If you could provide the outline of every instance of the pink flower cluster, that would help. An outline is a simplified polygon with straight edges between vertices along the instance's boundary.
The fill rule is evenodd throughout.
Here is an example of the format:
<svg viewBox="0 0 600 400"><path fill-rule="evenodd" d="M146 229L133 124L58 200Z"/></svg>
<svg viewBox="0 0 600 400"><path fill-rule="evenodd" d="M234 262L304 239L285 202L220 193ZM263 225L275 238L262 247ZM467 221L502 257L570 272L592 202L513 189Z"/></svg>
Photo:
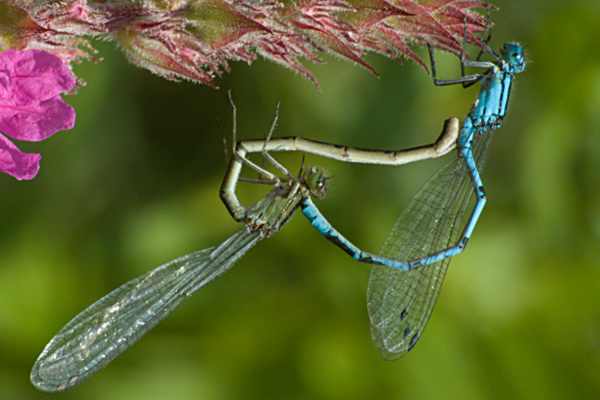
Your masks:
<svg viewBox="0 0 600 400"><path fill-rule="evenodd" d="M0 171L21 180L29 180L36 176L40 167L41 154L23 153L8 137L18 140L34 142L42 141L60 131L73 128L75 121L75 110L62 100L61 94L72 91L76 84L75 77L69 68L59 57L40 50L28 50L24 51L8 50L0 53Z"/></svg>
<svg viewBox="0 0 600 400"><path fill-rule="evenodd" d="M309 79L316 81L304 62L320 62L322 53L329 53L358 64L373 72L372 68L364 59L365 53L374 52L392 58L407 58L425 66L413 48L417 46L428 45L459 54L464 34L468 42L478 44L477 34L489 28L491 22L478 11L493 7L482 0L301 0L294 1L272 0L62 0L58 1L24 0L1 0L0 5L0 47L25 48L43 48L69 61L93 56L86 50L86 38L99 37L117 42L131 62L169 79L186 79L212 86L215 78L228 71L230 61L240 61L250 63L260 56L289 68Z"/></svg>

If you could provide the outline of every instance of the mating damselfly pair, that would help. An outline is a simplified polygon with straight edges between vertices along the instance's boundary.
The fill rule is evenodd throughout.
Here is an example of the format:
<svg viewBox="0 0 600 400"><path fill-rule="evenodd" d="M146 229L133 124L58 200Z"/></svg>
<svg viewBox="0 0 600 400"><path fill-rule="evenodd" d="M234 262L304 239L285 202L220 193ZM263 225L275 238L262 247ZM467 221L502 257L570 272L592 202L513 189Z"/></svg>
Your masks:
<svg viewBox="0 0 600 400"><path fill-rule="evenodd" d="M373 264L368 286L368 308L373 338L386 358L393 358L403 354L417 343L429 318L451 257L461 252L469 239L485 204L483 186L478 169L490 136L488 132L498 127L506 113L513 76L525 68L523 49L517 43L504 44L500 54L486 48L493 61L472 61L461 59L461 66L485 68L485 73L464 76L449 82L436 79L434 57L430 50L434 82L439 85L457 83L468 85L480 81L481 89L476 102L462 124L455 118L447 119L441 137L432 145L397 151L362 150L299 138L271 138L274 126L266 139L239 142L236 147L221 189L221 197L234 219L243 223L243 227L219 245L180 257L124 284L90 306L68 323L47 345L33 366L31 380L37 388L47 391L63 390L74 385L103 367L129 347L177 307L181 301L224 273L255 244L280 230L298 209L320 233L358 261ZM394 166L441 156L451 151L456 145L459 156L430 179L419 192L395 225L380 254L363 251L338 232L324 217L311 199L326 195L328 178L319 166L303 167L296 176L270 154L281 151L297 151L354 163L382 164ZM261 200L247 209L238 201L236 191L243 165L259 173L259 178L253 182L270 184L274 188ZM261 153L276 172L271 172L248 159L248 153ZM469 205L471 192L476 196L475 206L463 229L461 220Z"/></svg>

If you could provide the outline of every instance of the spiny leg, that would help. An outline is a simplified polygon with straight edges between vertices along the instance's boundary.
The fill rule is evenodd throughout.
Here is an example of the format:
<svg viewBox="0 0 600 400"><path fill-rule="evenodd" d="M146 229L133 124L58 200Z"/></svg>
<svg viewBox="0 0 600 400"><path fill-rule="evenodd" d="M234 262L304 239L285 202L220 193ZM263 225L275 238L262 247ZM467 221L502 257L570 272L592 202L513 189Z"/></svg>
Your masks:
<svg viewBox="0 0 600 400"><path fill-rule="evenodd" d="M492 33L490 29L488 29L487 35L483 42L485 46L487 46L489 49L489 42L490 42L492 37ZM480 50L476 58L476 61L481 61L481 59L486 50L484 48L480 48Z"/></svg>
<svg viewBox="0 0 600 400"><path fill-rule="evenodd" d="M275 115L268 133L265 139L261 153L266 160L278 170L289 178L292 178L292 176L288 169L276 160L266 149L267 145L270 141L277 126L278 121L279 117L280 103L278 102L276 106Z"/></svg>
<svg viewBox="0 0 600 400"><path fill-rule="evenodd" d="M465 49L467 45L468 39L468 30L467 19L467 15L466 13L464 17L463 32L463 41L460 54L461 68L461 77L464 77L466 75L465 70L465 62L466 58L465 53ZM475 83L473 82L468 82L470 83L463 82L463 87L466 87L466 85L471 85Z"/></svg>
<svg viewBox="0 0 600 400"><path fill-rule="evenodd" d="M243 155L238 151L235 155L236 159L245 164L259 174L259 180L261 176L265 180L271 181L273 185L279 184L280 180L276 175L263 168L257 164L250 160L244 155Z"/></svg>
<svg viewBox="0 0 600 400"><path fill-rule="evenodd" d="M465 67L485 67L481 61L482 57L486 50L482 47L479 52L475 60L476 61L465 60L461 60L461 72L464 77L465 74ZM491 32L489 32L486 38L483 43L489 48L488 44L492 36ZM463 83L463 88L468 88L478 82L476 81L471 81L473 82ZM488 68L494 65L492 63Z"/></svg>
<svg viewBox="0 0 600 400"><path fill-rule="evenodd" d="M475 59L475 62L480 62L483 55L485 53L489 54L497 63L501 63L502 59L489 45L492 35L491 30L491 26L489 22L489 14L488 17L488 22L485 34L487 37L483 41L479 40L474 40L473 42L479 45L480 49L478 55ZM468 17L465 13L464 19L463 40L463 48L461 52L461 62L464 55L464 49L468 41L468 28L467 21ZM464 76L464 66L469 66L468 64L474 62L469 60L465 60L467 64L461 65L462 69L462 76ZM475 67L482 67L480 63L480 65L469 65ZM477 36L471 35L475 38Z"/></svg>
<svg viewBox="0 0 600 400"><path fill-rule="evenodd" d="M465 55L465 49L468 43L468 33L467 14L464 18L463 39L463 44L461 50L460 58L461 64L461 78L466 76L465 68L468 67L485 68L489 68L493 67L493 64L487 63L481 63L481 58L484 53L484 47L480 47L480 50L477 56L475 60L476 61L468 60ZM463 88L467 88L475 84L478 81L476 80L469 82L463 82L462 84ZM488 36L484 42L486 47L491 37L491 33L488 27ZM480 46L482 46L481 41L477 41Z"/></svg>
<svg viewBox="0 0 600 400"><path fill-rule="evenodd" d="M468 32L467 17L465 14L463 34L463 41L460 54L461 78L457 79L447 79L443 80L437 78L437 72L434 54L432 47L428 44L428 52L430 60L433 81L435 86L445 86L457 84L461 84L465 88L469 87L481 80L486 75L481 73L467 75L465 72L466 67L488 69L492 68L496 65L492 62L480 61L484 49L489 52L492 56L496 57L495 53L487 45L487 39L482 48L476 60L471 60L466 58L465 51L468 41Z"/></svg>
<svg viewBox="0 0 600 400"><path fill-rule="evenodd" d="M497 57L493 50L489 47L488 43L491 39L491 32L489 32L487 37L482 43L480 40L480 50L475 60L471 60L466 58L464 54L464 49L461 53L461 72L462 76L465 76L464 68L467 67L488 69L493 67L497 65L492 62L488 61L480 61L484 53L492 54L492 57Z"/></svg>
<svg viewBox="0 0 600 400"><path fill-rule="evenodd" d="M270 180L260 178L255 178L239 177L238 180L239 182L251 184L256 184L273 186L274 182Z"/></svg>
<svg viewBox="0 0 600 400"><path fill-rule="evenodd" d="M490 47L488 43L489 39L491 39L491 34L490 32L488 41L484 42L483 45L483 51L488 54L494 59L497 64L501 64L503 62L502 58L494 49Z"/></svg>
<svg viewBox="0 0 600 400"><path fill-rule="evenodd" d="M255 163L249 160L237 147L237 108L233 99L231 90L229 90L227 94L230 105L232 109L232 152L233 156L243 163L255 171L266 180L270 182L275 185L279 183L279 179L275 175L264 169ZM238 181L241 180L238 176ZM276 123L276 120L273 122Z"/></svg>
<svg viewBox="0 0 600 400"><path fill-rule="evenodd" d="M231 90L228 90L227 94L228 98L228 100L232 109L232 154L235 154L236 150L237 138L237 108L233 99Z"/></svg>
<svg viewBox="0 0 600 400"><path fill-rule="evenodd" d="M432 47L428 45L428 50L430 61L431 68L432 78L434 85L439 86L446 86L458 84L473 84L477 82L483 78L484 74L475 74L462 76L461 78L455 79L446 79L442 80L437 78L437 72L435 59ZM464 61L465 66L470 66L471 61L467 60L461 60L461 66Z"/></svg>

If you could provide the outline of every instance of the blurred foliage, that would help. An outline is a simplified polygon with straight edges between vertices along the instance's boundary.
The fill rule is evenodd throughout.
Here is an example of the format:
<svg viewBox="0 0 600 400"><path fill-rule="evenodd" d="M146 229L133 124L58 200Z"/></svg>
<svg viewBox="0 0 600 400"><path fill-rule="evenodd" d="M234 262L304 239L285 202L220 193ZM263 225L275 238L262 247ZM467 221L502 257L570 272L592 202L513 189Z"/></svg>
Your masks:
<svg viewBox="0 0 600 400"><path fill-rule="evenodd" d="M325 399L517 399L591 399L600 396L600 263L599 259L600 223L600 72L598 3L589 1L536 0L527 2L498 1L501 11L495 14L494 46L513 39L524 43L532 62L516 83L506 125L496 133L485 175L490 202L467 251L453 261L433 317L421 341L410 355L394 362L383 362L370 340L365 302L368 271L324 240L299 216L281 232L252 251L229 273L194 296L127 353L85 383L53 399ZM29 370L38 353L59 328L84 307L127 280L181 254L216 244L237 228L218 199L218 189L224 170L223 137L230 138L232 116L223 90L166 82L130 65L110 46L99 44L106 59L101 65L83 64L76 70L89 84L69 100L79 112L77 129L24 149L41 149L44 156L40 177L28 184L2 176L0 298L0 399L50 399L29 385ZM268 128L277 100L283 104L277 135L298 135L366 147L400 148L429 142L437 136L444 117L465 115L478 89L435 88L419 67L370 57L382 77L377 80L364 71L332 59L315 70L323 88L318 92L309 82L264 61L250 68L240 63L220 87L232 89L239 108L239 137L261 137ZM310 158L328 168L335 177L329 197L319 203L326 215L357 243L376 251L398 215L422 181L444 161L427 162L398 169L346 165ZM449 76L459 72L455 58L445 57L439 69ZM289 155L280 158L293 169L299 165L299 156ZM252 188L245 191L249 200L260 194Z"/></svg>

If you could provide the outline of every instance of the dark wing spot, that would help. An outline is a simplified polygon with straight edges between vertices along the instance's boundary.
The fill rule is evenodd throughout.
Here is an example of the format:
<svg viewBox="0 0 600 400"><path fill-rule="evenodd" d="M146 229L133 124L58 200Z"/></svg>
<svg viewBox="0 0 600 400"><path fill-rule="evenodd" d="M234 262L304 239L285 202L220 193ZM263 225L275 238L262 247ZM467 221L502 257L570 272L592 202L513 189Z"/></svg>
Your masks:
<svg viewBox="0 0 600 400"><path fill-rule="evenodd" d="M401 321L405 319L407 317L408 313L407 309L405 309L407 308L403 309L400 315L400 319Z"/></svg>
<svg viewBox="0 0 600 400"><path fill-rule="evenodd" d="M417 332L411 337L408 349L408 351L412 350L412 349L416 344L420 336L419 337L419 332Z"/></svg>

